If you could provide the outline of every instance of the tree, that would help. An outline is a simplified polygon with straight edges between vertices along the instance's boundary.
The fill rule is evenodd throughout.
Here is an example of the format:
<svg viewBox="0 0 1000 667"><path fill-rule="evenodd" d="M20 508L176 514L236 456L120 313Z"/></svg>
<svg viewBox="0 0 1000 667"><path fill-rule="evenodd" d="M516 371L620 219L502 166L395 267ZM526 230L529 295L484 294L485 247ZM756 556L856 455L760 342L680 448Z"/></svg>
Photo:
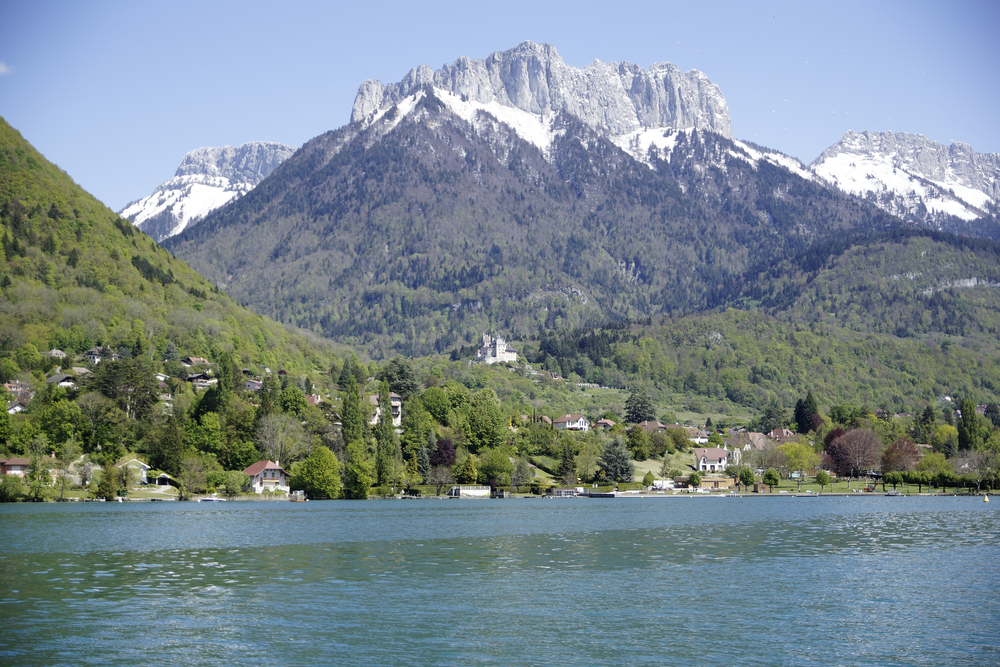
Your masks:
<svg viewBox="0 0 1000 667"><path fill-rule="evenodd" d="M818 470L816 477L816 483L821 486L821 493L825 488L825 486L829 485L831 481L830 475L824 470Z"/></svg>
<svg viewBox="0 0 1000 667"><path fill-rule="evenodd" d="M409 399L419 387L419 383L409 361L397 355L383 367L376 376L379 381L387 381L390 391L399 395L404 401Z"/></svg>
<svg viewBox="0 0 1000 667"><path fill-rule="evenodd" d="M305 411L308 404L304 394L297 386L289 386L280 392L277 403L279 408L285 413L301 417Z"/></svg>
<svg viewBox="0 0 1000 667"><path fill-rule="evenodd" d="M392 422L392 412L389 386L386 381L381 381L378 400L379 404L379 418L376 430L376 479L379 486L392 484L393 461L395 446L395 434Z"/></svg>
<svg viewBox="0 0 1000 667"><path fill-rule="evenodd" d="M564 441L557 475L560 481L568 488L576 486L577 477L576 462L571 442L568 438Z"/></svg>
<svg viewBox="0 0 1000 667"><path fill-rule="evenodd" d="M966 398L961 401L960 406L961 416L957 424L958 438L958 446L959 450L976 450L981 440L977 413L976 412L976 405L970 398Z"/></svg>
<svg viewBox="0 0 1000 667"><path fill-rule="evenodd" d="M606 479L616 482L625 483L632 483L634 476L634 464L622 438L615 434L605 447L598 462L599 469L603 471Z"/></svg>
<svg viewBox="0 0 1000 667"><path fill-rule="evenodd" d="M838 476L848 478L848 488L853 477L865 475L880 462L882 450L882 444L879 436L869 429L859 429L849 431L832 442L827 450L827 454Z"/></svg>
<svg viewBox="0 0 1000 667"><path fill-rule="evenodd" d="M519 457L514 464L511 479L511 484L514 490L523 485L534 476L529 464L525 458Z"/></svg>
<svg viewBox="0 0 1000 667"><path fill-rule="evenodd" d="M403 433L401 439L401 445L404 457L409 459L420 449L425 446L432 429L431 418L420 399L415 397L405 403L401 426Z"/></svg>
<svg viewBox="0 0 1000 667"><path fill-rule="evenodd" d="M44 434L38 434L29 445L30 461L25 474L25 479L28 489L28 500L35 502L43 501L52 482L49 466L43 452L48 446Z"/></svg>
<svg viewBox="0 0 1000 667"><path fill-rule="evenodd" d="M884 473L882 478L883 484L883 489L885 484L891 484L894 490L896 489L897 485L902 484L904 480L902 473L895 471L889 471L891 472Z"/></svg>
<svg viewBox="0 0 1000 667"><path fill-rule="evenodd" d="M779 446L779 451L784 455L786 464L789 470L797 471L800 473L797 479L798 485L798 490L801 490L801 482L806 470L815 466L818 462L818 457L812 448L807 445L796 442L788 442Z"/></svg>
<svg viewBox="0 0 1000 667"><path fill-rule="evenodd" d="M938 427L932 436L930 443L936 451L945 454L945 456L952 456L956 454L959 448L958 441L958 430L953 426L945 424Z"/></svg>
<svg viewBox="0 0 1000 667"><path fill-rule="evenodd" d="M104 499L110 502L115 500L116 494L116 484L114 478L113 468L109 467L102 469L95 497Z"/></svg>
<svg viewBox="0 0 1000 667"><path fill-rule="evenodd" d="M65 500L65 492L69 488L71 480L70 474L73 465L79 454L79 447L75 437L72 437L63 444L58 469L57 487L59 500Z"/></svg>
<svg viewBox="0 0 1000 667"><path fill-rule="evenodd" d="M479 473L484 476L491 486L495 486L503 484L505 480L510 481L513 470L513 465L510 459L510 454L505 447L484 451L479 456Z"/></svg>
<svg viewBox="0 0 1000 667"><path fill-rule="evenodd" d="M180 500L190 500L190 494L203 492L205 487L208 470L202 457L193 452L187 454L181 459L180 468L180 473L178 476L180 496Z"/></svg>
<svg viewBox="0 0 1000 667"><path fill-rule="evenodd" d="M448 394L443 388L437 387L427 389L418 397L432 418L440 424L446 426L448 425L448 414L452 407Z"/></svg>
<svg viewBox="0 0 1000 667"><path fill-rule="evenodd" d="M649 438L645 430L638 424L633 424L626 432L627 445L635 461L644 461L649 458L648 450Z"/></svg>
<svg viewBox="0 0 1000 667"><path fill-rule="evenodd" d="M914 470L920 458L920 453L914 442L910 438L904 437L896 440L886 448L881 457L881 469L883 473L892 472L903 472Z"/></svg>
<svg viewBox="0 0 1000 667"><path fill-rule="evenodd" d="M148 418L159 399L156 382L152 368L144 358L137 359L105 360L96 366L87 385L112 400L128 419L136 420Z"/></svg>
<svg viewBox="0 0 1000 667"><path fill-rule="evenodd" d="M475 465L472 454L468 454L456 474L457 481L461 484L475 484L478 480L478 471Z"/></svg>
<svg viewBox="0 0 1000 667"><path fill-rule="evenodd" d="M374 473L374 466L363 443L359 441L348 443L346 450L347 457L346 468L346 482L344 490L345 497L352 499L367 499L370 488L375 480Z"/></svg>
<svg viewBox="0 0 1000 667"><path fill-rule="evenodd" d="M234 496L242 491L243 487L248 486L250 481L247 475L237 470L231 470L225 472L223 479L222 485L226 494L230 496Z"/></svg>
<svg viewBox="0 0 1000 667"><path fill-rule="evenodd" d="M272 413L264 418L259 425L256 435L256 443L266 460L273 461L280 465L283 460L288 466L303 453L308 446L300 422L289 415L282 413Z"/></svg>
<svg viewBox="0 0 1000 667"><path fill-rule="evenodd" d="M642 392L635 391L626 399L625 408L625 419L627 423L636 424L646 421L651 421L655 420L655 411L651 400L649 396Z"/></svg>
<svg viewBox="0 0 1000 667"><path fill-rule="evenodd" d="M768 433L773 430L784 427L787 420L784 409L777 399L773 399L758 420L757 425L758 430L764 433Z"/></svg>
<svg viewBox="0 0 1000 667"><path fill-rule="evenodd" d="M339 497L341 492L341 478L340 463L332 451L325 447L321 446L315 448L306 459L297 463L293 469L291 481L292 488L304 490L311 498L326 498L331 499Z"/></svg>
<svg viewBox="0 0 1000 667"><path fill-rule="evenodd" d="M652 486L655 480L654 476L652 471L647 471L643 478L643 483L644 487L648 488Z"/></svg>
<svg viewBox="0 0 1000 667"><path fill-rule="evenodd" d="M346 377L346 390L342 396L342 402L341 419L343 439L345 443L358 442L363 439L364 427L364 416L362 411L360 391L354 374L348 373Z"/></svg>
<svg viewBox="0 0 1000 667"><path fill-rule="evenodd" d="M501 409L500 401L493 389L482 389L473 394L467 416L467 427L466 432L471 452L476 452L482 449L494 448L504 444L506 437L505 419Z"/></svg>
<svg viewBox="0 0 1000 667"><path fill-rule="evenodd" d="M745 465L740 467L738 478L739 483L746 489L753 486L755 482L755 476L752 469L748 466Z"/></svg>
<svg viewBox="0 0 1000 667"><path fill-rule="evenodd" d="M764 473L762 480L764 484L769 487L769 491L773 493L774 487L780 483L780 478L777 471L773 468L768 468Z"/></svg>
<svg viewBox="0 0 1000 667"><path fill-rule="evenodd" d="M427 479L428 484L435 486L436 490L436 495L440 495L444 486L450 486L456 482L449 467L444 465L437 465L432 468L430 474Z"/></svg>
<svg viewBox="0 0 1000 667"><path fill-rule="evenodd" d="M702 476L696 471L694 471L688 475L687 482L688 488L696 489L700 487L702 480Z"/></svg>
<svg viewBox="0 0 1000 667"><path fill-rule="evenodd" d="M124 416L118 409L112 400L98 392L90 392L79 397L76 402L81 414L83 427L82 432L84 451L93 452L103 441Z"/></svg>

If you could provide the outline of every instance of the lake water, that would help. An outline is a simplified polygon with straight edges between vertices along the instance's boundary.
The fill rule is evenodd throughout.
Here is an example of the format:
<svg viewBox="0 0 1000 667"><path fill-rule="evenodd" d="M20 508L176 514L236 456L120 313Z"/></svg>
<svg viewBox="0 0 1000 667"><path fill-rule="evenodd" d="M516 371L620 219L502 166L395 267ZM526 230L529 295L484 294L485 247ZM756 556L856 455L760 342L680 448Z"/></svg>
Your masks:
<svg viewBox="0 0 1000 667"><path fill-rule="evenodd" d="M973 498L684 498L366 501L0 505L0 665L206 665L210 664L367 665L630 664L765 665L1000 665L1000 498L989 504Z"/></svg>

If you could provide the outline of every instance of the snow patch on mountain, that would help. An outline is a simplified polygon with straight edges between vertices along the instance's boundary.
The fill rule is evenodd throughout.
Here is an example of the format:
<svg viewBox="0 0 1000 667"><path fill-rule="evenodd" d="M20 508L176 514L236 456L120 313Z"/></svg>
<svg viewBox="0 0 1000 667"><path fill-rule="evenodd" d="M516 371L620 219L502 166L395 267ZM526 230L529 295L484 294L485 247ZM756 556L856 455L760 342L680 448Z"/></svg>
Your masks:
<svg viewBox="0 0 1000 667"><path fill-rule="evenodd" d="M934 224L944 216L952 216L970 222L990 214L990 209L1000 201L1000 154L976 154L969 145L956 142L947 147L917 135L902 133L848 131L840 141L824 151L810 167L820 178L844 191L872 202L890 213L907 219Z"/></svg>
<svg viewBox="0 0 1000 667"><path fill-rule="evenodd" d="M250 142L237 147L213 147L196 149L185 156L172 178L161 185L149 196L128 204L119 214L158 241L180 233L205 217L208 213L245 194L273 172L275 168L294 153L294 149L286 145L272 142Z"/></svg>

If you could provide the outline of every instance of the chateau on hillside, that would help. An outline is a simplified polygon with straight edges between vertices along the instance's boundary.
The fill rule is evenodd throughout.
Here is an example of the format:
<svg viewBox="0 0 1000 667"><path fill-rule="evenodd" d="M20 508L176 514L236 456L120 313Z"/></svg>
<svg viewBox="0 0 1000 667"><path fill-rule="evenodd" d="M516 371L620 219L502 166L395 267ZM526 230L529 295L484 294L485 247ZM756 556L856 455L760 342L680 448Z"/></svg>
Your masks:
<svg viewBox="0 0 1000 667"><path fill-rule="evenodd" d="M517 354L515 350L507 345L505 341L501 338L493 338L488 334L484 334L482 339L483 343L477 354L477 361L483 362L489 365L490 364L506 362L517 362Z"/></svg>

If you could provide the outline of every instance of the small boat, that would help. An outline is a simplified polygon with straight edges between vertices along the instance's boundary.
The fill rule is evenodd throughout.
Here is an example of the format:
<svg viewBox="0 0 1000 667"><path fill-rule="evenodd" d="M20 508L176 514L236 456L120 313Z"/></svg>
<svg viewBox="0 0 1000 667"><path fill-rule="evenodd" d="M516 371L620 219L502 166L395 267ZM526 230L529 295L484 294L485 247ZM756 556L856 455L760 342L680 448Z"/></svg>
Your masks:
<svg viewBox="0 0 1000 667"><path fill-rule="evenodd" d="M202 498L197 502L225 502L228 501L224 498L220 498L214 495L209 497Z"/></svg>
<svg viewBox="0 0 1000 667"><path fill-rule="evenodd" d="M885 496L902 496L901 492L897 490L893 490L888 492L887 493L886 491Z"/></svg>
<svg viewBox="0 0 1000 667"><path fill-rule="evenodd" d="M304 491L300 490L289 494L289 501L294 502L309 502L305 495Z"/></svg>

